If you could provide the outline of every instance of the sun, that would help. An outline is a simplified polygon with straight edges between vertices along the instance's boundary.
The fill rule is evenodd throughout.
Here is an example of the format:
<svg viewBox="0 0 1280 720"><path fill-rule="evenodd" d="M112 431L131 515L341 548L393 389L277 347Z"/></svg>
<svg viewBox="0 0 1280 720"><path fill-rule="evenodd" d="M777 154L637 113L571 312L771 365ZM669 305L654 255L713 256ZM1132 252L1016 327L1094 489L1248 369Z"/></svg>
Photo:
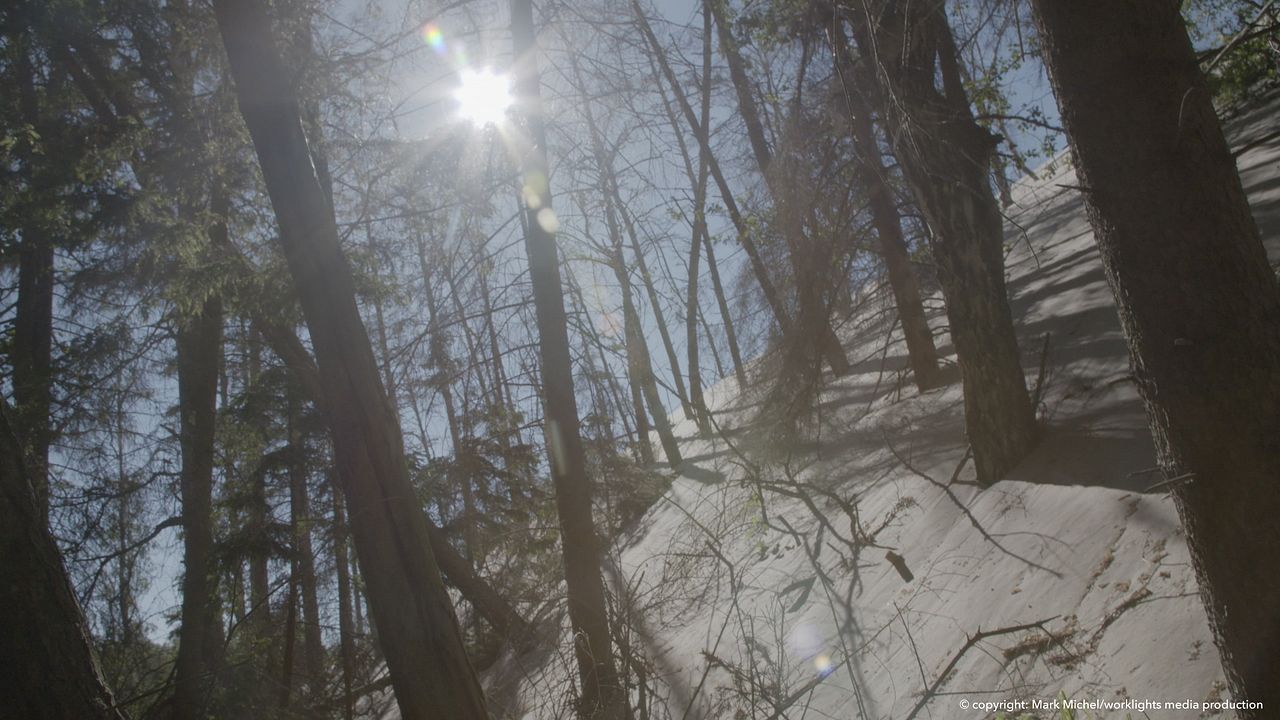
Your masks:
<svg viewBox="0 0 1280 720"><path fill-rule="evenodd" d="M475 70L465 69L459 72L460 85L455 94L459 114L462 118L482 126L499 123L506 119L506 113L514 103L510 77L488 69Z"/></svg>

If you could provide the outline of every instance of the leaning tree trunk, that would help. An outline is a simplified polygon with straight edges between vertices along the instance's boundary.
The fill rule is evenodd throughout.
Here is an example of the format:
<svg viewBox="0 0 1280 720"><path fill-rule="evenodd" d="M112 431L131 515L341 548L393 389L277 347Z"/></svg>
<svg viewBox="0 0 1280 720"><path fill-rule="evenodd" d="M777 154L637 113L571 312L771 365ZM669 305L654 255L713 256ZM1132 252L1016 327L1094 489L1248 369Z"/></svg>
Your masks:
<svg viewBox="0 0 1280 720"><path fill-rule="evenodd" d="M1161 465L1173 489L1199 581L1202 596L1234 700L1260 703L1263 709L1238 711L1241 718L1275 717L1280 710L1280 571L1275 560L1280 532L1280 294L1177 4L1112 0L1036 1L1035 6L1049 68L1091 221L1129 345L1131 361L1147 409Z"/></svg>
<svg viewBox="0 0 1280 720"><path fill-rule="evenodd" d="M650 353L633 293L633 287L626 264L619 216L627 217L614 172L589 103L584 103L582 107L599 176L600 189L605 208L605 216L611 249L609 263L615 274L622 299L628 365L631 378L637 383L651 414L669 464L675 466L682 462L680 451L658 389ZM658 299L650 281L646 280L660 329L665 338L664 342L673 357L669 335L663 327L664 321L657 303ZM628 220L627 225L638 264L642 263L642 256L635 230ZM686 413L692 417L693 409L685 396L682 380L677 391ZM575 61L572 68L579 88L585 87ZM679 365L673 365L673 374L679 379ZM642 269L641 274L647 277L647 269Z"/></svg>
<svg viewBox="0 0 1280 720"><path fill-rule="evenodd" d="M209 657L215 649L210 646L215 578L212 559L213 539L212 496L217 393L221 355L223 314L220 299L213 297L205 301L199 315L181 320L176 339L180 421L179 436L181 451L181 495L184 549L181 616L175 672L173 706L175 718L194 720L205 716L206 689L211 685Z"/></svg>
<svg viewBox="0 0 1280 720"><path fill-rule="evenodd" d="M511 0L512 33L516 62L516 93L523 106L527 143L521 163L526 201L525 239L537 321L543 390L546 441L556 497L567 590L568 609L580 679L579 717L595 720L613 720L624 716L627 699L622 691L614 661L600 561L600 545L592 516L591 484L587 474L575 398L559 262L554 233L556 222L551 203L545 129L541 106L532 0Z"/></svg>
<svg viewBox="0 0 1280 720"><path fill-rule="evenodd" d="M24 462L22 446L10 425L13 414L7 403L0 397L0 557L5 558L0 585L0 697L4 697L5 713L32 720L124 720L94 658L88 629L37 496L36 484Z"/></svg>
<svg viewBox="0 0 1280 720"><path fill-rule="evenodd" d="M664 105L676 136L688 177L693 186L693 212L686 292L686 342L688 355L691 396L690 400L695 412L695 420L702 435L709 437L712 433L711 415L703 393L697 328L700 312L698 286L701 251L709 231L706 219L706 201L709 171L707 155L699 142L698 169L695 174L682 134L676 124L670 105L664 98ZM703 2L703 52L701 86L700 129L710 125L711 70L712 58L711 27L712 22L709 4ZM714 340L708 335L708 342L714 351ZM740 387L746 385L739 376Z"/></svg>
<svg viewBox="0 0 1280 720"><path fill-rule="evenodd" d="M848 106L850 127L856 153L862 166L862 177L867 186L872 221L902 327L909 360L918 389L923 392L938 386L942 381L937 352L924 310L918 281L912 268L899 214L888 178L888 171L883 162L868 103L855 78L849 76L856 72L848 55L848 43L841 26L831 21L828 31L839 77Z"/></svg>
<svg viewBox="0 0 1280 720"><path fill-rule="evenodd" d="M814 250L806 241L795 195L779 178L773 167L773 153L766 139L763 122L737 42L727 21L723 0L707 0L714 18L722 52L725 56L738 102L738 108L744 122L755 159L780 217L792 219L783 223L782 231L786 239L793 269L801 286L796 289L806 314L819 316L809 318L818 335L818 347L834 374L838 376L847 374L850 369L849 361L831 323L829 311L814 299L826 288L803 287L804 283L816 281L809 256ZM797 328L802 333L809 328Z"/></svg>
<svg viewBox="0 0 1280 720"><path fill-rule="evenodd" d="M432 553L445 577L474 608L501 633L519 642L529 637L530 626L494 588L476 573L470 562L452 547L444 530L434 524L430 518L424 516ZM290 329L256 317L254 325L297 380L302 389L327 417L331 414L320 371L302 343ZM344 474L348 468L338 465L337 469L341 489L354 482ZM353 603L353 614L356 619L357 635L361 633L358 603ZM359 599L352 573L353 598ZM336 449L337 439L330 437Z"/></svg>
<svg viewBox="0 0 1280 720"><path fill-rule="evenodd" d="M668 60L666 53L653 31L640 5L638 0L631 0L631 6L641 33L645 38L653 60L670 87L683 116L698 140L700 150L706 154L711 174L716 184L727 213L735 227L737 239L747 256L754 275L784 337L791 333L791 319L779 294L772 282L763 259L751 236L750 227L736 205L735 197L710 147L709 128L702 127Z"/></svg>
<svg viewBox="0 0 1280 720"><path fill-rule="evenodd" d="M483 693L463 647L457 621L432 551L427 519L418 503L404 460L403 442L393 409L382 386L369 337L356 308L353 279L341 251L333 211L313 165L296 97L273 38L265 5L251 0L214 0L215 12L237 88L241 113L251 134L280 229L280 239L314 344L339 469L370 604L402 717L409 719L448 717L462 720L487 718Z"/></svg>
<svg viewBox="0 0 1280 720"><path fill-rule="evenodd" d="M966 424L979 482L987 484L1000 479L1032 449L1038 436L1034 412L1023 373L1003 275L1003 221L986 175L996 138L976 123L960 79L954 47L941 5L890 0L866 0L852 15L854 34L858 44L877 68L878 108L889 127L896 157L932 232L934 256L947 305L951 334L963 376ZM940 74L943 88L935 86Z"/></svg>

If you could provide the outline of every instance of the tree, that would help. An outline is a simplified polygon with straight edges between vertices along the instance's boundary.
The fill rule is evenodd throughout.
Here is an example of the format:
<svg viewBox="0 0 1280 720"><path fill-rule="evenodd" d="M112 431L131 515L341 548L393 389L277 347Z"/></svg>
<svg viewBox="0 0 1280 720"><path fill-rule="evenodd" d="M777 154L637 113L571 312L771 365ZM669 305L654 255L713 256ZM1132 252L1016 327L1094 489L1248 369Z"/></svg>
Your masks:
<svg viewBox="0 0 1280 720"><path fill-rule="evenodd" d="M485 700L462 644L461 634L432 551L427 520L415 497L403 456L403 441L393 408L382 385L369 337L357 310L352 276L341 250L334 212L311 159L299 104L273 38L265 6L252 0L217 0L214 7L236 87L241 113L252 137L280 230L280 241L303 307L315 350L349 516L373 614L403 718L485 718Z"/></svg>
<svg viewBox="0 0 1280 720"><path fill-rule="evenodd" d="M212 501L216 403L222 340L222 306L217 296L206 299L196 317L182 320L176 334L180 422L179 433L182 457L181 491L184 537L184 574L182 584L182 611L175 676L174 715L179 718L193 720L204 716L205 689L210 682L217 639L212 629L218 623L213 566L213 534Z"/></svg>
<svg viewBox="0 0 1280 720"><path fill-rule="evenodd" d="M938 386L942 381L937 352L924 310L918 282L912 267L887 168L884 164L871 115L871 107L865 96L866 89L859 86L858 70L849 55L848 42L842 26L829 16L824 18L842 91L847 104L850 128L855 150L861 164L863 180L866 184L873 224L902 327L909 360L918 390L924 391Z"/></svg>
<svg viewBox="0 0 1280 720"><path fill-rule="evenodd" d="M0 551L5 559L4 579L0 581L0 693L5 698L6 714L38 720L125 720L105 683L92 652L88 630L38 499L36 486L26 467L23 449L10 424L11 408L0 398Z"/></svg>
<svg viewBox="0 0 1280 720"><path fill-rule="evenodd" d="M623 717L627 705L613 658L598 538L592 514L591 486L587 473L574 389L558 253L555 242L556 219L551 204L545 128L540 95L535 27L531 0L511 0L512 35L516 60L514 89L523 107L524 133L521 163L525 222L525 244L536 311L546 439L560 527L569 614L581 684L578 710L580 717L593 720L612 720Z"/></svg>
<svg viewBox="0 0 1280 720"><path fill-rule="evenodd" d="M996 138L976 123L960 76L954 43L941 3L916 3L897 0L863 0L848 16L857 43L875 75L877 111L889 126L894 153L932 234L932 247L947 307L951 334L963 376L966 428L980 484L998 481L1030 451L1039 435L1023 372L1004 281L1002 248L1003 222L987 177Z"/></svg>
<svg viewBox="0 0 1280 720"><path fill-rule="evenodd" d="M1177 4L1109 0L1035 1L1045 54L1090 218L1128 342L1134 374L1148 412L1161 467L1173 492L1188 540L1203 599L1233 698L1261 703L1259 710L1240 710L1240 718L1275 717L1280 698L1274 671L1280 664L1280 576L1272 559L1280 540L1280 439L1280 294Z"/></svg>
<svg viewBox="0 0 1280 720"><path fill-rule="evenodd" d="M715 20L721 51L725 56L738 102L738 108L744 122L754 157L775 205L781 224L793 270L797 276L800 310L801 333L814 332L819 336L818 347L835 375L848 374L850 366L842 345L832 326L829 312L819 296L825 289L818 281L810 255L816 252L804 239L802 203L788 188L774 167L774 152L765 135L763 122L737 41L728 22L722 0L708 0ZM794 344L799 338L794 336L790 342Z"/></svg>
<svg viewBox="0 0 1280 720"><path fill-rule="evenodd" d="M658 40L638 0L632 0L631 4L637 25L646 42L652 57L671 90L683 116L698 141L700 152L705 153L709 169L736 232L737 240L747 255L750 266L767 304L785 339L792 331L792 321L779 293L771 279L763 258L752 236L752 231L738 207L734 196L719 163L710 146L710 130L701 124L668 60L666 51Z"/></svg>

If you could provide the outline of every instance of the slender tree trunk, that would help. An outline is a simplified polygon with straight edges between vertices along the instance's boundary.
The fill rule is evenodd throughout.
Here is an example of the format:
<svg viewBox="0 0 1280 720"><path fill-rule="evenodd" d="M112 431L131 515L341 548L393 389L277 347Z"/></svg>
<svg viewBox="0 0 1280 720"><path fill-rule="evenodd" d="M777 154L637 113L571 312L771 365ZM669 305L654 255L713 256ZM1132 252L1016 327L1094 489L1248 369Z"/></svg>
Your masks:
<svg viewBox="0 0 1280 720"><path fill-rule="evenodd" d="M714 245L708 232L703 237L704 249L707 259L708 270L711 278L714 293L722 320L727 343L733 365L735 376L739 384L739 388L745 389L748 385L748 380L733 319L720 276L714 252Z"/></svg>
<svg viewBox="0 0 1280 720"><path fill-rule="evenodd" d="M620 420L626 437L636 439L635 446L641 463L648 464L653 462L652 449L648 446L647 435L641 436L633 430L627 419L621 386L615 373L611 371L605 349L589 313L582 312L587 321L583 340L594 347L601 364L599 371L606 376L613 401L614 415ZM575 277L571 266L565 265L566 282L578 308L587 308L580 286ZM636 400L633 396L633 408ZM647 434L647 417L645 430ZM584 232L589 235L589 229ZM632 389L638 391L638 386ZM648 451L647 455L641 449Z"/></svg>
<svg viewBox="0 0 1280 720"><path fill-rule="evenodd" d="M709 232L704 231L701 238L706 255L708 268L734 366L734 371L740 387L745 388L747 384L745 368L741 358L735 327L723 289L714 255L714 249ZM659 81L658 89L662 99L664 110L682 156L690 182L697 188L699 182L693 168L680 126L664 85ZM710 142L703 136L709 126L709 107L710 81L707 75L705 59L709 53L704 51L704 81L702 106L706 111L694 129L698 134L700 164L704 160L709 173L713 159L707 151ZM698 206L702 208L702 220L706 228L705 208L706 204L706 192L704 188L702 200ZM710 32L706 31L704 46L710 45Z"/></svg>
<svg viewBox="0 0 1280 720"><path fill-rule="evenodd" d="M703 391L698 349L697 323L700 311L698 296L700 256L704 238L709 234L706 218L706 199L709 169L706 154L699 143L698 170L695 178L681 135L678 135L690 180L694 185L692 232L689 257L686 306L686 340L689 357L689 373L691 390L691 403L694 407L695 419L702 434L709 437L712 429ZM712 55L711 30L712 18L709 4L703 1L703 53L700 128L708 127L710 123L710 92Z"/></svg>
<svg viewBox="0 0 1280 720"><path fill-rule="evenodd" d="M354 713L354 704L351 694L353 689L355 670L355 647L352 596L353 590L350 575L347 547L347 529L340 488L335 481L332 488L333 508L333 551L337 578L340 662L344 702L342 707L344 720L352 720Z"/></svg>
<svg viewBox="0 0 1280 720"><path fill-rule="evenodd" d="M868 0L850 15L856 41L875 63L880 90L877 105L890 129L895 155L934 236L933 249L948 310L951 334L963 376L966 424L979 482L988 484L1000 479L1028 453L1037 441L1038 431L1022 368L1005 285L1002 252L1003 222L988 180L989 161L996 139L976 123L960 79L954 45L941 6L888 0ZM941 75L942 91L935 85Z"/></svg>
<svg viewBox="0 0 1280 720"><path fill-rule="evenodd" d="M832 24L830 39L845 95L849 105L849 118L855 149L863 169L862 177L868 188L872 220L903 330L910 363L918 389L922 392L938 386L942 381L937 352L925 313L916 276L912 269L899 215L872 122L870 106L852 75L856 72L848 55L848 43L841 25Z"/></svg>
<svg viewBox="0 0 1280 720"><path fill-rule="evenodd" d="M635 305L631 282L626 263L619 217L625 214L611 164L608 159L601 134L597 126L589 103L583 103L582 108L600 178L600 188L605 207L605 217L611 245L610 265L618 282L622 300L628 362L631 376L638 385L650 412L669 464L676 466L682 461L678 445L659 394L641 319ZM575 59L573 68L579 87L584 86ZM670 348L669 334L661 327L662 319L659 314L660 330ZM639 250L633 228L629 227L634 247ZM687 412L692 415L687 399L681 397ZM674 375L679 376L679 365L673 365ZM651 298L657 300L656 291Z"/></svg>
<svg viewBox="0 0 1280 720"><path fill-rule="evenodd" d="M659 82L659 91L662 96L664 109L677 140L690 182L702 190L701 199L695 202L695 222L702 221L701 241L706 254L708 269L734 367L735 375L741 388L747 387L746 369L742 360L735 327L721 281L714 253L714 248L706 221L706 182L701 170L711 171L714 158L709 151L710 144L707 135L710 124L709 106L710 102L710 30L704 21L704 58L701 118L693 129L698 134L699 160L699 170L696 176L673 109L664 86ZM704 4L704 15L709 15L709 7ZM699 238L695 224L694 231L695 241Z"/></svg>
<svg viewBox="0 0 1280 720"><path fill-rule="evenodd" d="M12 357L14 398L27 455L28 471L37 491L37 501L42 514L47 518L49 510L49 489L48 458L51 435L50 425L53 299L54 295L54 254L52 244L31 224L24 230L19 252L18 293L14 321L14 333Z"/></svg>
<svg viewBox="0 0 1280 720"><path fill-rule="evenodd" d="M298 583L297 570L297 558L293 558L290 563L289 586L286 602L284 633L284 645L279 698L278 699L278 715L284 715L289 713L292 701L294 681L296 675Z"/></svg>
<svg viewBox="0 0 1280 720"><path fill-rule="evenodd" d="M175 718L194 720L204 717L210 666L206 661L211 649L206 647L215 585L212 563L213 538L212 497L216 403L222 336L222 309L220 300L215 297L206 300L200 313L195 317L182 320L176 335L180 421L181 469L181 497L184 534L184 574L182 582L182 602L173 704Z"/></svg>
<svg viewBox="0 0 1280 720"><path fill-rule="evenodd" d="M819 342L823 356L836 376L848 374L850 366L842 346L831 324L829 314L811 299L815 291L820 292L821 288L802 287L807 282L814 282L817 278L805 276L813 273L801 272L812 264L803 256L810 254L796 208L790 207L797 204L790 191L782 185L772 171L773 155L765 136L763 122L747 76L745 64L724 13L723 0L707 0L715 19L721 50L725 57L736 93L739 111L744 121L754 156L780 216L793 217L793 221L784 221L782 230L786 238L792 266L802 286L797 289L804 307L809 307L812 313L822 313L822 317L810 318L820 336Z"/></svg>
<svg viewBox="0 0 1280 720"><path fill-rule="evenodd" d="M430 278L430 272L427 265L425 242L420 241L418 249L424 296L428 311L428 322L433 334L430 344L431 357L439 379L436 384L445 405L447 422L455 462L460 466L463 455L467 451L463 441L470 435L463 428L458 414L452 389L452 365L449 361L449 355L443 342L444 336L440 330L439 311ZM457 482L463 501L463 515L461 523L464 555L469 565L474 568L476 557L475 551L476 541L474 532L475 514L472 492L472 479L469 473L458 471L453 479Z"/></svg>
<svg viewBox="0 0 1280 720"><path fill-rule="evenodd" d="M781 298L770 278L767 268L751 236L749 226L739 210L732 192L709 143L709 129L701 126L669 62L665 51L655 35L637 0L632 0L632 7L640 30L650 48L652 56L671 89L684 116L698 140L701 152L706 153L711 174L737 233L737 239L747 256L754 275L784 337L791 333L791 319Z"/></svg>
<svg viewBox="0 0 1280 720"><path fill-rule="evenodd" d="M516 93L521 101L528 143L521 164L526 202L526 245L537 320L543 390L546 439L558 511L570 617L580 680L579 716L593 720L614 720L625 716L627 699L623 695L614 661L600 561L600 545L592 516L591 484L587 475L575 398L557 249L553 232L557 223L551 204L545 130L541 104L532 0L511 0L513 42L516 60Z"/></svg>
<svg viewBox="0 0 1280 720"><path fill-rule="evenodd" d="M683 411L688 415L694 413L683 377L658 294L642 250L634 220L622 200L613 169L610 163L608 170L610 191L613 196L615 205L626 229L629 243L636 261L636 267L653 313L663 347L672 371L674 389Z"/></svg>
<svg viewBox="0 0 1280 720"><path fill-rule="evenodd" d="M1086 204L1128 341L1137 384L1146 404L1162 468L1171 484L1233 700L1261 703L1258 710L1239 710L1240 718L1273 718L1280 712L1280 578L1275 559L1280 542L1280 434L1280 294L1177 4L1108 0L1034 1L1046 57Z"/></svg>
<svg viewBox="0 0 1280 720"><path fill-rule="evenodd" d="M412 720L440 717L478 720L487 716L483 694L464 650L458 625L431 548L429 525L409 481L400 430L380 379L369 337L357 311L352 276L340 249L335 218L310 157L297 100L271 34L271 23L263 5L249 0L214 0L215 11L236 85L242 114L252 136L279 225L280 238L313 339L338 466L351 513L351 523L375 619L402 717Z"/></svg>
<svg viewBox="0 0 1280 720"><path fill-rule="evenodd" d="M12 428L13 411L0 397L0 557L4 558L5 579L0 585L0 697L5 697L5 714L33 720L124 720L94 658L88 628L36 495L35 483L24 463L22 447Z"/></svg>
<svg viewBox="0 0 1280 720"><path fill-rule="evenodd" d="M294 542L293 551L296 559L297 581L301 600L303 635L303 664L308 685L307 701L311 701L324 683L324 650L321 636L315 563L311 538L311 522L305 440L299 428L301 405L294 390L290 388L288 422L289 448L290 516Z"/></svg>
<svg viewBox="0 0 1280 720"><path fill-rule="evenodd" d="M251 625L256 636L263 639L270 634L271 623L269 566L270 552L268 542L267 466L261 462L251 475L247 516L248 531L251 539L248 552L249 574L249 601L253 618ZM261 361L258 338L259 333L254 331L254 337L250 343L248 366L246 374L246 386L252 388L260 381ZM265 436L267 420L264 412L258 411L253 420L256 430Z"/></svg>
<svg viewBox="0 0 1280 720"><path fill-rule="evenodd" d="M662 404L640 318L634 304L631 285L626 270L621 245L616 243L612 261L619 284L622 298L627 351L632 376L636 382L648 408L668 462L673 468L682 462L678 442L675 437L667 414Z"/></svg>

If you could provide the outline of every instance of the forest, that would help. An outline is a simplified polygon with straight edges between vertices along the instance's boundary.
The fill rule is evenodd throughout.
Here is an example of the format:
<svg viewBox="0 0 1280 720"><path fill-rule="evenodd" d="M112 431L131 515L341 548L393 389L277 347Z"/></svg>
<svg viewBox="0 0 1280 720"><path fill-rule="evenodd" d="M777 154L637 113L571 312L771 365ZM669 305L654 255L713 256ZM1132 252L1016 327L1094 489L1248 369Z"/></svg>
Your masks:
<svg viewBox="0 0 1280 720"><path fill-rule="evenodd" d="M1280 3L1246 0L4 0L0 23L0 719L641 720L1280 718Z"/></svg>

